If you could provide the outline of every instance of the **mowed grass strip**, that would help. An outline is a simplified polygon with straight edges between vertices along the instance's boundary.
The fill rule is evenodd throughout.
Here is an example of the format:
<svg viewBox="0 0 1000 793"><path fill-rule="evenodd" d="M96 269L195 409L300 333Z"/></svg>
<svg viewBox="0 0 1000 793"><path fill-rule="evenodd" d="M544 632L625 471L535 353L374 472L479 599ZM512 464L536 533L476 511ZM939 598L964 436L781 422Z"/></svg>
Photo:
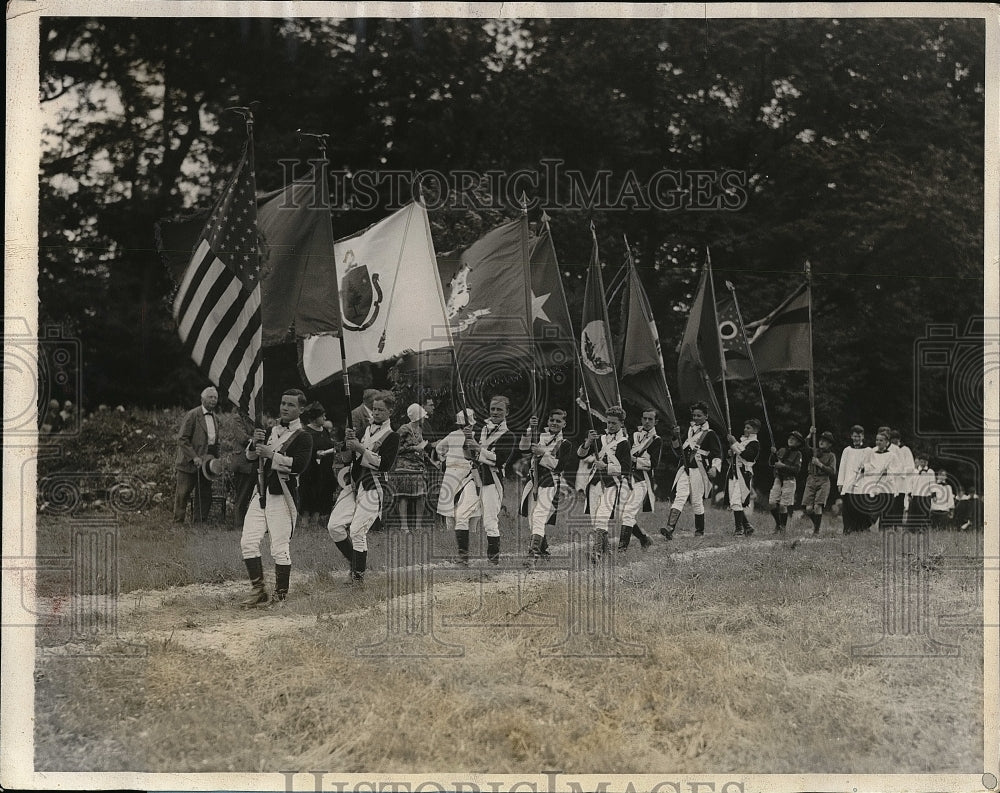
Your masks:
<svg viewBox="0 0 1000 793"><path fill-rule="evenodd" d="M354 650L385 638L384 572L376 571L362 593L345 589L338 574L307 576L295 588L296 598L283 610L241 612L207 586L133 611L126 621L130 637L146 637L146 657L39 655L36 691L36 763L39 770L274 771L305 768L338 771L430 772L441 768L510 774L554 767L577 773L794 773L969 773L982 768L982 631L936 626L936 615L976 612L975 572L954 569L940 560L975 552L975 536L936 535L926 558L911 560L926 567L934 638L958 646L959 657L866 659L852 656L852 646L874 643L882 634L882 539L876 534L811 542L747 543L708 555L686 554L695 544L660 545L648 554L630 551L614 582L617 635L644 654L625 658L543 657L539 649L557 645L566 634L567 573L503 574L480 585L455 574L433 587L434 632L439 641L463 648L460 657L359 657ZM534 627L532 611L561 615L558 627Z"/></svg>

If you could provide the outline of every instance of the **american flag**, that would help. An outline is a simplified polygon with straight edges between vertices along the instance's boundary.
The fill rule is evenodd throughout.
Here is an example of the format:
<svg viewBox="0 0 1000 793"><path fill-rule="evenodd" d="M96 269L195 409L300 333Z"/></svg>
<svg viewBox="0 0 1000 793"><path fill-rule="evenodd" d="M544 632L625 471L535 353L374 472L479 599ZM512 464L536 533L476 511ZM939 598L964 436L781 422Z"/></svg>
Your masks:
<svg viewBox="0 0 1000 793"><path fill-rule="evenodd" d="M261 272L258 237L255 180L251 146L248 142L235 173L205 226L174 302L173 311L181 340L195 362L224 395L251 417L256 416L263 380L261 353L261 304L259 280Z"/></svg>

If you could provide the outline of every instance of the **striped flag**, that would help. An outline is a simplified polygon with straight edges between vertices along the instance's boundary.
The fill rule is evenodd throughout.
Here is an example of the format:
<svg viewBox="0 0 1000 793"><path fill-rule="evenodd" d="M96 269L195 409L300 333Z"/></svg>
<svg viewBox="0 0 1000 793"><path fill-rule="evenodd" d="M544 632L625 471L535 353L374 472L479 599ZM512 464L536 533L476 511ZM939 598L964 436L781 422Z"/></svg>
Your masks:
<svg viewBox="0 0 1000 793"><path fill-rule="evenodd" d="M810 350L810 289L808 283L803 283L775 309L763 319L746 324L746 330L750 337L750 346L759 372L798 370L810 370L812 366Z"/></svg>
<svg viewBox="0 0 1000 793"><path fill-rule="evenodd" d="M174 302L173 312L184 348L219 391L251 417L256 416L262 385L260 271L255 182L251 140L247 142L238 166L203 230Z"/></svg>

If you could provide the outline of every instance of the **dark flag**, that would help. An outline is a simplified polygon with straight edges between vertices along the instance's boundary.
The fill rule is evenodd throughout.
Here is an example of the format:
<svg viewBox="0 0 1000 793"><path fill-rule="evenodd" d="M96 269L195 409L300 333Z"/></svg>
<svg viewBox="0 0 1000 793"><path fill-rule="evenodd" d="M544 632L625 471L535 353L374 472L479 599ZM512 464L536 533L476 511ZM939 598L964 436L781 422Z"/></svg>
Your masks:
<svg viewBox="0 0 1000 793"><path fill-rule="evenodd" d="M584 297L582 327L580 337L580 354L583 376L587 394L592 405L605 413L610 406L621 404L610 326L598 252L597 240L595 234Z"/></svg>
<svg viewBox="0 0 1000 793"><path fill-rule="evenodd" d="M256 416L263 379L261 356L261 321L260 266L252 143L248 141L236 170L203 230L174 302L173 312L184 347L213 384L235 404L252 417Z"/></svg>
<svg viewBox="0 0 1000 793"><path fill-rule="evenodd" d="M575 339L551 233L546 223L540 235L534 239L530 253L532 292L533 333L538 351L538 361L543 375L548 376L572 368L575 364Z"/></svg>
<svg viewBox="0 0 1000 793"><path fill-rule="evenodd" d="M810 347L810 289L808 283L803 283L784 301L766 317L746 325L751 350L759 372L798 370L808 370L812 369Z"/></svg>
<svg viewBox="0 0 1000 793"><path fill-rule="evenodd" d="M651 407L656 409L659 416L667 427L673 427L677 424L666 381L660 341L649 301L630 255L629 260L629 270L625 286L627 311L624 342L619 370L621 395L624 400L634 404L641 410Z"/></svg>
<svg viewBox="0 0 1000 793"><path fill-rule="evenodd" d="M681 343L678 364L678 383L680 398L689 403L703 399L709 406L709 417L718 426L727 428L727 422L719 405L712 383L722 378L725 371L725 364L719 332L719 325L716 313L715 293L710 264L706 262Z"/></svg>
<svg viewBox="0 0 1000 793"><path fill-rule="evenodd" d="M258 220L261 236L262 258L262 293L263 345L267 347L293 341L297 338L318 334L339 336L341 323L334 253L334 240L329 198L324 169L320 161L314 161L310 179L293 182L271 196L260 206Z"/></svg>
<svg viewBox="0 0 1000 793"><path fill-rule="evenodd" d="M719 335L723 348L725 359L727 379L750 379L754 377L753 364L740 325L735 303L732 297L724 297L717 306L717 312L719 323Z"/></svg>
<svg viewBox="0 0 1000 793"><path fill-rule="evenodd" d="M524 251L521 246L526 236L522 225L528 221L522 218L497 227L463 250L439 255L438 262L441 283L447 283L445 308L458 364L465 386L477 394L498 382L521 379L530 372L525 362L531 362L534 351L532 326L527 317Z"/></svg>

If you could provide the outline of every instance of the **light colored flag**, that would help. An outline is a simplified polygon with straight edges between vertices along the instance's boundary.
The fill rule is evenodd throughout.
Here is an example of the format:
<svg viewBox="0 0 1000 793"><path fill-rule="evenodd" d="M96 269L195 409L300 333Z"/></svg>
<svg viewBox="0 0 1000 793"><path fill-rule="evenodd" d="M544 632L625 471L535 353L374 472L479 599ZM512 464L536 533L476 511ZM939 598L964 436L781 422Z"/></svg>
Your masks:
<svg viewBox="0 0 1000 793"><path fill-rule="evenodd" d="M360 233L335 242L334 249L341 306L342 329L348 367L358 363L387 361L409 352L420 352L451 346L451 338L426 211L422 205L413 203ZM340 340L333 334L314 334L303 339L302 369L308 384L315 386L342 371Z"/></svg>
<svg viewBox="0 0 1000 793"><path fill-rule="evenodd" d="M248 141L236 170L203 230L174 301L173 313L184 348L218 390L251 418L256 417L263 383L259 246L252 141Z"/></svg>

